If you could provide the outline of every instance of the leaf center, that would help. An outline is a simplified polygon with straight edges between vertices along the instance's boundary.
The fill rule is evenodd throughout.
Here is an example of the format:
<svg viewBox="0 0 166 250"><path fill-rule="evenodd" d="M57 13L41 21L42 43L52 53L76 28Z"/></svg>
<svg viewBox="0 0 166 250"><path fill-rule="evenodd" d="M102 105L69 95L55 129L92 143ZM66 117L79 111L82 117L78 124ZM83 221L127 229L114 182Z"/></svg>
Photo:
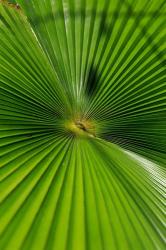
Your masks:
<svg viewBox="0 0 166 250"><path fill-rule="evenodd" d="M96 137L95 128L95 126L93 122L88 120L83 120L75 119L77 120L67 122L66 126L67 130L68 130L74 134L74 135L82 137Z"/></svg>

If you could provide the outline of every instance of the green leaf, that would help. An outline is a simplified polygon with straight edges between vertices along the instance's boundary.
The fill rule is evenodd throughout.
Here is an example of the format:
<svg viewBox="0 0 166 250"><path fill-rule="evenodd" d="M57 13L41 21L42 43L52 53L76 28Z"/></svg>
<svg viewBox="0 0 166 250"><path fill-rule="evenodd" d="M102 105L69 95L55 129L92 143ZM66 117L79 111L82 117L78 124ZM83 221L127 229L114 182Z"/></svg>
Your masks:
<svg viewBox="0 0 166 250"><path fill-rule="evenodd" d="M0 0L0 249L5 250L132 250L165 250L165 216L166 144L166 86L165 53L166 49L165 10L165 1L101 0L49 0L45 1L33 0L24 0L12 1Z"/></svg>

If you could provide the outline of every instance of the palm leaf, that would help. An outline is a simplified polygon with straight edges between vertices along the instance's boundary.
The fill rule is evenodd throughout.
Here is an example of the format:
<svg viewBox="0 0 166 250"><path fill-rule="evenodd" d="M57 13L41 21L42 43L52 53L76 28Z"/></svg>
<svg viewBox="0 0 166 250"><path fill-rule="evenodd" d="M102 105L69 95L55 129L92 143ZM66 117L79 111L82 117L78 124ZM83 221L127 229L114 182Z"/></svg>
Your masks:
<svg viewBox="0 0 166 250"><path fill-rule="evenodd" d="M14 1L0 0L0 181L0 250L39 250L43 249L74 250L97 250L164 249L164 234L165 230L164 205L166 153L166 97L165 66L165 1L123 1L67 0L27 1L19 0L18 4Z"/></svg>

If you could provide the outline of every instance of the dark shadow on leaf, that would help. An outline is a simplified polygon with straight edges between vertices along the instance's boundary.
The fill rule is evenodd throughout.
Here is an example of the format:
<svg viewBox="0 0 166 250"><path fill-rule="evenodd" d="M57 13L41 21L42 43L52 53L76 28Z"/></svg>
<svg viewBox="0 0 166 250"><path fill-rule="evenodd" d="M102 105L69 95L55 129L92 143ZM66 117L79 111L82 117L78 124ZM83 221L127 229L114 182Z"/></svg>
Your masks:
<svg viewBox="0 0 166 250"><path fill-rule="evenodd" d="M87 85L86 92L88 96L92 96L96 89L97 85L98 72L96 67L93 65L91 65L89 72L89 74L87 80Z"/></svg>

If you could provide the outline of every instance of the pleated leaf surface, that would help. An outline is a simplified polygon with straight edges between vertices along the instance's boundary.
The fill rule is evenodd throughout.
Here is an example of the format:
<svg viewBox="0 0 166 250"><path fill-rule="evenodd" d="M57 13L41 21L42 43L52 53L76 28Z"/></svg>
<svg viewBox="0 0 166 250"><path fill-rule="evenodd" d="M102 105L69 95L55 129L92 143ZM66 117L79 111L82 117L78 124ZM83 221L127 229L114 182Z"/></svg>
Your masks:
<svg viewBox="0 0 166 250"><path fill-rule="evenodd" d="M24 0L12 1L0 0L0 250L165 250L165 230L166 130L166 32L165 25L166 21L165 0L123 0Z"/></svg>

